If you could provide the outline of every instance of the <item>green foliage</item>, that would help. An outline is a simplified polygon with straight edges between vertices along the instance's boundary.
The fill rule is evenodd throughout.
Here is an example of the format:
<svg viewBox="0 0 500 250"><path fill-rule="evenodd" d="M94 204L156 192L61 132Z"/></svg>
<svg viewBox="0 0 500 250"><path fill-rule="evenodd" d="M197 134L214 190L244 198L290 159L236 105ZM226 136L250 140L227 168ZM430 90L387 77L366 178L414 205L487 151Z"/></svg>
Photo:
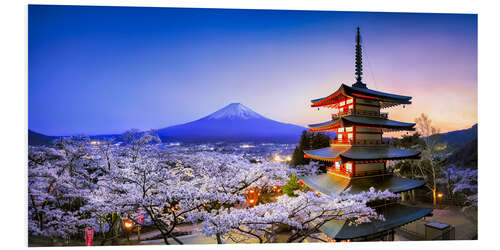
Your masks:
<svg viewBox="0 0 500 250"><path fill-rule="evenodd" d="M298 178L292 173L289 180L286 183L283 187L283 193L291 197L295 197L296 196L294 193L295 191L300 189L300 186Z"/></svg>
<svg viewBox="0 0 500 250"><path fill-rule="evenodd" d="M301 165L307 165L312 160L304 157L304 150L318 149L321 148L328 147L330 142L330 138L327 134L321 133L310 133L304 130L301 135L300 141L297 147L296 147L292 156L291 164L294 166Z"/></svg>

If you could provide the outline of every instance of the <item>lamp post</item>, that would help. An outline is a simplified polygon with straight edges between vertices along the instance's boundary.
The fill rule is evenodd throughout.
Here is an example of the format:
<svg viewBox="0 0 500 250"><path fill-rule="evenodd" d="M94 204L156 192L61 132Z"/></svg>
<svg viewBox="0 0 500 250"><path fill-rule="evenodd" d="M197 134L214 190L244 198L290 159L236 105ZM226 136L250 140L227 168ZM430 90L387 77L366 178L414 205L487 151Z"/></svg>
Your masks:
<svg viewBox="0 0 500 250"><path fill-rule="evenodd" d="M441 202L443 195L443 193L442 192L438 192L437 196L438 198L438 208L441 208Z"/></svg>
<svg viewBox="0 0 500 250"><path fill-rule="evenodd" d="M123 225L126 230L126 233L127 241L129 241L129 233L130 231L133 227L133 222L129 219L128 219L123 222Z"/></svg>

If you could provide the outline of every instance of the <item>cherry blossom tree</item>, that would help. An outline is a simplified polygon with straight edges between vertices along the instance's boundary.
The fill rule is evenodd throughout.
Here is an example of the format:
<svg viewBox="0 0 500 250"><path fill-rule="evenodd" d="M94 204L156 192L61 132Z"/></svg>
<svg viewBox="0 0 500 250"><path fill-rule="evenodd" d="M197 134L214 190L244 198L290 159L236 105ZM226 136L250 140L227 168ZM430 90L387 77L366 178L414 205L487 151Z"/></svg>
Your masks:
<svg viewBox="0 0 500 250"><path fill-rule="evenodd" d="M207 214L203 223L203 232L207 235L224 235L228 238L237 241L247 240L249 238L255 238L261 243L276 242L277 229L281 226L287 226L292 229L292 233L285 242L301 242L308 238L316 238L312 235L317 232L320 227L330 220L347 220L353 224L357 224L369 222L373 219L383 220L384 218L378 215L375 210L366 205L370 201L391 199L398 196L387 191L381 192L376 192L372 187L369 191L354 195L347 193L339 195L328 196L318 195L313 192L296 192L297 197L291 197L284 195L279 197L277 202L257 205L257 206L245 209L241 209L233 208L215 213Z"/></svg>
<svg viewBox="0 0 500 250"><path fill-rule="evenodd" d="M28 208L30 232L34 234L39 234L54 238L68 238L83 231L86 226L92 224L91 216L80 209L87 202L86 195L95 189L98 176L102 174L101 169L95 164L91 151L89 138L84 137L58 139L52 147L30 147L28 154L28 193L29 203Z"/></svg>
<svg viewBox="0 0 500 250"><path fill-rule="evenodd" d="M392 193L371 191L356 195L346 193L338 196L318 196L312 192L297 192L297 197L279 196L276 201L247 206L245 194L250 189L269 191L275 186L283 186L291 173L301 176L315 174L318 168L316 163L292 168L286 163L268 162L252 163L242 155L207 152L186 152L162 148L154 131L144 132L132 130L117 140L92 141L88 138L68 138L57 141L52 147L29 148L29 233L62 238L83 234L83 228L90 226L103 235L102 245L109 239L116 245L123 219L130 219L137 225L141 223L136 215L139 210L147 214L147 223L151 223L161 234L166 244L183 243L173 232L176 227L184 223L201 223L203 234L216 237L218 243L223 243L225 239L233 238L237 235L256 238L260 242L276 242L276 227L285 226L294 229L287 242L301 242L312 235L322 225L332 219L346 219L354 223L360 223L379 218L373 209L365 205L370 201L395 197Z"/></svg>

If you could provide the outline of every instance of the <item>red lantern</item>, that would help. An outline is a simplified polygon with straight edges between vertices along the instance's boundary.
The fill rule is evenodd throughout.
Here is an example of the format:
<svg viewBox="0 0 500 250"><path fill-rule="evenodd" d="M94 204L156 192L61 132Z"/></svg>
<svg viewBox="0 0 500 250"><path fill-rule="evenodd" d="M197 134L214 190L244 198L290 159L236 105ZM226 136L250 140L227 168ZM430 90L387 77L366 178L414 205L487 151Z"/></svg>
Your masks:
<svg viewBox="0 0 500 250"><path fill-rule="evenodd" d="M261 191L255 192L257 191L253 188L252 188L248 190L246 196L247 202L249 206L253 206L257 204L258 200L258 196L260 196Z"/></svg>

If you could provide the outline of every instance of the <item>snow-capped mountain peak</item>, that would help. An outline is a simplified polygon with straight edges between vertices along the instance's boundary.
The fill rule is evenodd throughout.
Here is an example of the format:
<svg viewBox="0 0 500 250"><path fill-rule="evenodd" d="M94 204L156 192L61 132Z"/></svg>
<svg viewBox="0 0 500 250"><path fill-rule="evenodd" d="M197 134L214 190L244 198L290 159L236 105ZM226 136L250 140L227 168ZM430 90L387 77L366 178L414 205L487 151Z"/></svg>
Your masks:
<svg viewBox="0 0 500 250"><path fill-rule="evenodd" d="M245 106L240 103L232 103L204 118L205 119L210 119L208 120L217 119L267 119L249 108Z"/></svg>

